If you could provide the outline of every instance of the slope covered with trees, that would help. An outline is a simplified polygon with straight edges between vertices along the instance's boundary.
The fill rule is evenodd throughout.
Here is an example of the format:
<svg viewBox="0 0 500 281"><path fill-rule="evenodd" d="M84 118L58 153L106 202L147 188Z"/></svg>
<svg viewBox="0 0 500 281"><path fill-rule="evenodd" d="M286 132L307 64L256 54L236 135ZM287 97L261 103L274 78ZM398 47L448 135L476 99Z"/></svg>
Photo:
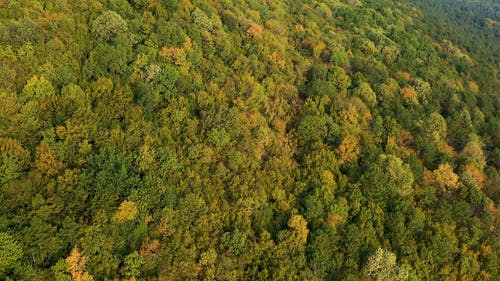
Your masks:
<svg viewBox="0 0 500 281"><path fill-rule="evenodd" d="M415 1L417 6L393 0L262 0L79 0L0 0L0 280L447 280L499 280L498 206L500 202L499 34L498 5L495 1L461 1L459 6L450 6L449 1Z"/></svg>

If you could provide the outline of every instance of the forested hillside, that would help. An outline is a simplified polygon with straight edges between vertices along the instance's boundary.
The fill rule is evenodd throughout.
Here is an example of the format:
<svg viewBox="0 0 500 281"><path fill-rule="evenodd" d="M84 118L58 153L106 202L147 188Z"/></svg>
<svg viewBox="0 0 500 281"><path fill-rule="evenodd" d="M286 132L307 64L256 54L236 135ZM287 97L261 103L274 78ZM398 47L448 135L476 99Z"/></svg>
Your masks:
<svg viewBox="0 0 500 281"><path fill-rule="evenodd" d="M143 280L500 280L500 255L499 214L500 194L500 61L500 11L498 1L288 0L0 0L0 280L58 281Z"/></svg>

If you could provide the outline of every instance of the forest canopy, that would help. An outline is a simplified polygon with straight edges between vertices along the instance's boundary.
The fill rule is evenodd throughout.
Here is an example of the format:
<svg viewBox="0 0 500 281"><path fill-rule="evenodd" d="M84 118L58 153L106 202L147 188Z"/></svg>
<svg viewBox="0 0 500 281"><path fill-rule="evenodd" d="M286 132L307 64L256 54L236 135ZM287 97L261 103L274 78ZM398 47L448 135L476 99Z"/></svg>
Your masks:
<svg viewBox="0 0 500 281"><path fill-rule="evenodd" d="M475 1L311 0L295 1L273 0L79 0L0 0L0 279L33 281L148 280L499 280L500 274L499 206L500 202L500 79L500 4L495 0Z"/></svg>

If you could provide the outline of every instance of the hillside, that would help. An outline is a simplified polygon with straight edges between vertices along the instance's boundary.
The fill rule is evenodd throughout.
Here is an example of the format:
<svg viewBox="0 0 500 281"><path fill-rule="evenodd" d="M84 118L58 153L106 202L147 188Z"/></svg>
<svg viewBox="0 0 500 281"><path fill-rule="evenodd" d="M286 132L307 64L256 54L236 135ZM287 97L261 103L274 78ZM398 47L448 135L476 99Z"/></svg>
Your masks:
<svg viewBox="0 0 500 281"><path fill-rule="evenodd" d="M78 0L0 0L0 280L52 281L129 280L499 280L500 261L499 207L500 201L500 79L500 13L498 1L288 0Z"/></svg>

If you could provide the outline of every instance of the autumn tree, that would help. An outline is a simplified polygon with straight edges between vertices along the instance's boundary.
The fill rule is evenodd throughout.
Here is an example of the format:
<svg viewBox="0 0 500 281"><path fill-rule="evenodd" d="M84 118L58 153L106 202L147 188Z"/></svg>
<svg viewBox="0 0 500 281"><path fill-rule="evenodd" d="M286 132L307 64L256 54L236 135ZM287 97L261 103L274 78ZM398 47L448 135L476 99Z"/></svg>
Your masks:
<svg viewBox="0 0 500 281"><path fill-rule="evenodd" d="M47 176L52 176L56 174L63 169L64 165L59 159L59 158L52 148L49 145L46 141L42 141L36 149L36 157L35 164L38 169L43 173L49 175Z"/></svg>
<svg viewBox="0 0 500 281"><path fill-rule="evenodd" d="M347 165L351 164L356 160L359 155L361 151L358 140L355 136L351 135L348 135L344 137L339 146L336 150L336 152L339 158L339 160L338 160L340 164L347 164Z"/></svg>
<svg viewBox="0 0 500 281"><path fill-rule="evenodd" d="M114 218L120 223L131 221L135 219L138 211L136 205L133 201L128 201L126 200L121 203L118 209L115 214Z"/></svg>
<svg viewBox="0 0 500 281"><path fill-rule="evenodd" d="M440 164L437 169L433 171L435 181L442 189L446 189L448 188L455 189L459 187L458 182L459 177L455 174L452 166L448 163L443 163L445 164Z"/></svg>
<svg viewBox="0 0 500 281"><path fill-rule="evenodd" d="M81 254L77 246L75 246L68 257L66 258L67 268L68 272L71 274L73 281L92 281L94 280L93 276L89 274L86 270L86 264L89 257L81 255Z"/></svg>

